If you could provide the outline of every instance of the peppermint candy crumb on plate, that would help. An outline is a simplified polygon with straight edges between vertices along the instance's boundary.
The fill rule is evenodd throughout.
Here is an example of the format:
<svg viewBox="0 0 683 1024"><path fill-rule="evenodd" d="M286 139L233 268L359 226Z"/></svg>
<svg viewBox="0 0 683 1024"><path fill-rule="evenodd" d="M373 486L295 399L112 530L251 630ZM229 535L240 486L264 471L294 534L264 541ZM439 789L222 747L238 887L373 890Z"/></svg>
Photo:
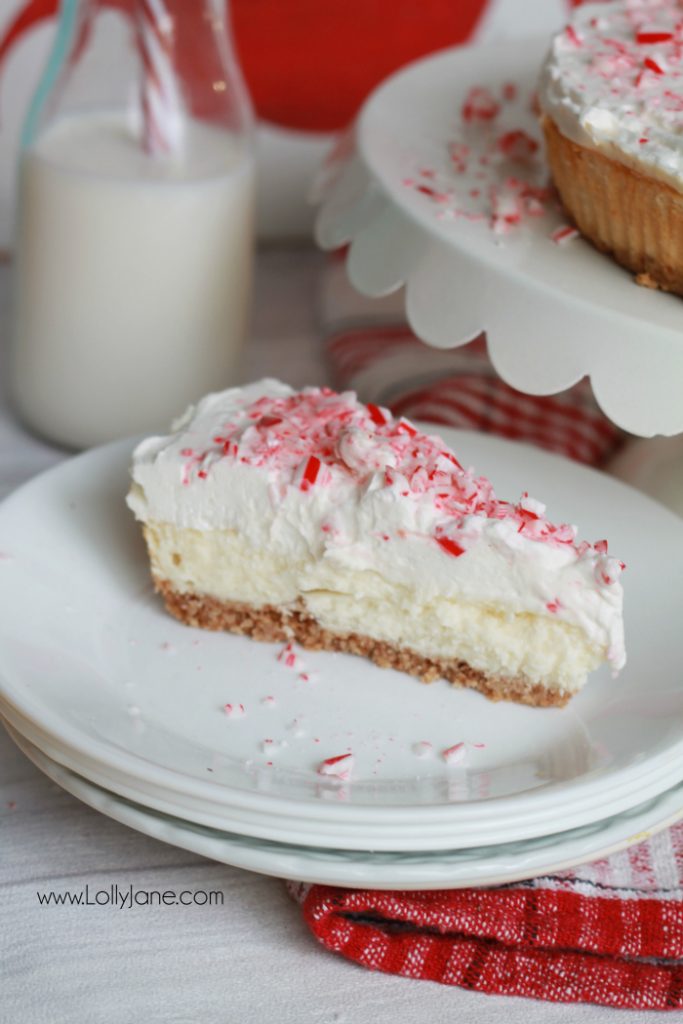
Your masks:
<svg viewBox="0 0 683 1024"><path fill-rule="evenodd" d="M347 782L350 779L354 764L354 756L351 752L330 757L322 761L319 765L317 771L318 775L334 777Z"/></svg>

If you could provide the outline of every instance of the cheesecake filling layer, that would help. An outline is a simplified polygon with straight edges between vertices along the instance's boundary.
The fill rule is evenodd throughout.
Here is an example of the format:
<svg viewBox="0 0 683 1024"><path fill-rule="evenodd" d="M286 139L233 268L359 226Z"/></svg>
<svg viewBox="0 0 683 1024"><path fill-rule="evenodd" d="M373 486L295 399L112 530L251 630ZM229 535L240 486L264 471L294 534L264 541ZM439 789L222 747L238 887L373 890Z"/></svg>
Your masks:
<svg viewBox="0 0 683 1024"><path fill-rule="evenodd" d="M592 645L579 628L553 618L418 591L409 585L391 582L372 569L355 569L309 558L292 563L271 553L249 547L235 531L196 531L153 522L144 527L155 579L165 592L205 596L228 606L235 604L256 608L279 608L285 615L294 611L317 622L323 629L340 636L355 635L384 642L399 651L407 650L433 662L462 661L487 676L522 680L530 685L541 684L562 692L575 692L585 681L586 675L605 658L601 645Z"/></svg>
<svg viewBox="0 0 683 1024"><path fill-rule="evenodd" d="M583 4L574 11L569 26L555 37L541 75L538 96L541 109L552 118L561 133L579 145L595 148L640 172L667 182L681 192L683 188L683 10L677 0L615 0Z"/></svg>

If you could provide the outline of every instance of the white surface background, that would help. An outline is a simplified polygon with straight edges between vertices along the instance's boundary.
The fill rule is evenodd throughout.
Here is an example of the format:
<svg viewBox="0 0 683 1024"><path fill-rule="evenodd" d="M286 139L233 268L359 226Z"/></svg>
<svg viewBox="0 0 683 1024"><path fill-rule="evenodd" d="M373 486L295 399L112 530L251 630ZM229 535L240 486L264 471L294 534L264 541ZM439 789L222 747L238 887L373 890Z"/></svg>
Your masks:
<svg viewBox="0 0 683 1024"><path fill-rule="evenodd" d="M484 1024L619 1024L664 1021L663 1015L493 997L370 972L325 951L310 935L280 881L218 865L144 837L88 809L42 776L0 730L0 1020L34 1024L157 1024L367 1024L480 1022ZM322 257L311 250L280 250L260 255L253 336L242 373L245 379L267 373L280 374L296 386L327 380L316 336L313 296ZM142 907L125 911L110 907L39 907L35 891L81 889L87 882L92 889L133 884L137 889L220 889L224 894L224 907ZM0 493L4 494L66 454L30 437L12 418L4 398L0 398ZM0 355L6 346L8 270L0 264Z"/></svg>

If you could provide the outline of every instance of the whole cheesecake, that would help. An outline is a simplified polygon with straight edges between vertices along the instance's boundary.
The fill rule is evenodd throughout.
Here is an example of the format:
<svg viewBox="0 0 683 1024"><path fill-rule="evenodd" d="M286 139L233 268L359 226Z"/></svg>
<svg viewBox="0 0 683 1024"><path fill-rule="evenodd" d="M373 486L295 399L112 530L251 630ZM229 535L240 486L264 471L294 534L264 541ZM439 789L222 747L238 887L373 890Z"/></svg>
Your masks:
<svg viewBox="0 0 683 1024"><path fill-rule="evenodd" d="M538 94L550 170L564 207L585 237L635 274L638 283L683 295L683 6L674 0L613 0L582 5L575 10L568 26L555 37L541 75Z"/></svg>
<svg viewBox="0 0 683 1024"><path fill-rule="evenodd" d="M355 395L311 387L298 392L277 381L267 380L205 397L168 436L146 439L135 449L128 505L143 524L155 583L172 615L191 625L246 634L263 641L296 640L304 646L355 653L429 681L440 677L481 691L489 697L545 706L565 704L603 660L617 670L624 664L621 563L607 553L607 542L577 542L575 527L550 523L541 504L524 493L517 504L498 500L488 479L464 468L445 442L381 408L360 403Z"/></svg>

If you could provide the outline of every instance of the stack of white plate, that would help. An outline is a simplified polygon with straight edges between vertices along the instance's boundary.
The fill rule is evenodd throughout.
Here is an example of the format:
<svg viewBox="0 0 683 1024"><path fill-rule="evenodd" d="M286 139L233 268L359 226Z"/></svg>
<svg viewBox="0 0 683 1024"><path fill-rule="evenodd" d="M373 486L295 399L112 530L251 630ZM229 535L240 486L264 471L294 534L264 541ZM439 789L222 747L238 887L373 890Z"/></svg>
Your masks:
<svg viewBox="0 0 683 1024"><path fill-rule="evenodd" d="M281 647L188 628L169 618L152 592L140 533L124 503L131 442L118 443L75 458L28 484L0 507L0 712L13 738L46 774L88 804L148 834L230 864L284 877L342 885L424 889L512 881L580 863L627 846L683 815L683 634L683 521L612 479L544 453L486 436L443 430L458 456L491 476L501 496L516 498L523 489L550 501L550 517L578 523L589 540L609 535L611 549L629 565L625 575L628 666L616 681L600 671L566 709L536 709L488 701L478 694L438 682L429 686L347 655L297 652L293 664L278 658ZM351 751L355 757L352 777L346 781L317 774L322 760ZM447 764L442 751L463 743L464 759Z"/></svg>

